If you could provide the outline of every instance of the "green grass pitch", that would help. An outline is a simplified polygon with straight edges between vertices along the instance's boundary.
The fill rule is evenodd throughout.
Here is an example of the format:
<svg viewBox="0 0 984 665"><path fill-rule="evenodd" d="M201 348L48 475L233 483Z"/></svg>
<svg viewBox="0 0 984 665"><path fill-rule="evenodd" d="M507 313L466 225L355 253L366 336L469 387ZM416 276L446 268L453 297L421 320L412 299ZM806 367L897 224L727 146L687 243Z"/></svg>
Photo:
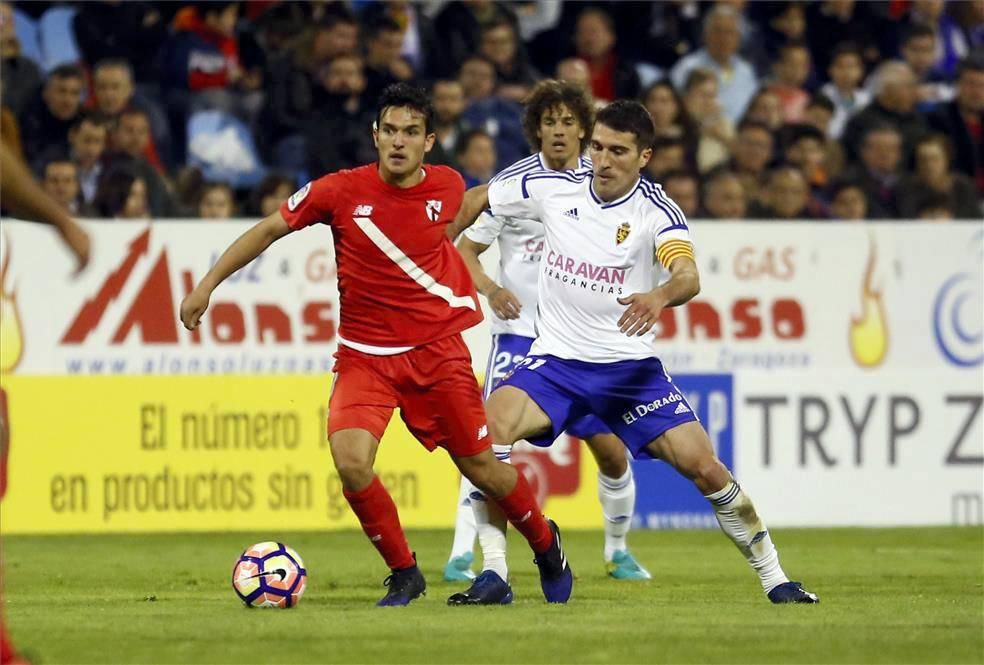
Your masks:
<svg viewBox="0 0 984 665"><path fill-rule="evenodd" d="M917 529L774 530L786 572L822 597L819 606L771 606L739 553L717 532L632 532L630 542L636 555L655 575L652 583L618 582L606 579L601 561L602 533L567 531L565 547L578 579L570 605L544 605L529 552L519 538L510 538L510 563L516 602L507 608L449 608L445 597L462 586L440 581L451 537L448 531L413 531L408 534L429 583L428 595L407 608L376 609L385 568L361 532L14 537L5 539L7 619L16 645L43 663L641 663L678 662L761 663L984 662L984 531L980 528L925 528ZM284 541L299 550L310 573L308 590L299 607L288 611L244 609L229 586L232 566L241 549L266 538Z"/></svg>

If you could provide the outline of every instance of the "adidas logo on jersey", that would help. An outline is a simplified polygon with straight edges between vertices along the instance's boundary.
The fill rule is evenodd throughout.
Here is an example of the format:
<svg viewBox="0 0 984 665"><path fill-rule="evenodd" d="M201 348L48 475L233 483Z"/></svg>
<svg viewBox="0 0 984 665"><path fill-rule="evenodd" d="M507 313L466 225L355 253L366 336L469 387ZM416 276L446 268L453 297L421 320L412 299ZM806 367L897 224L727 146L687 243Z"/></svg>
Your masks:
<svg viewBox="0 0 984 665"><path fill-rule="evenodd" d="M579 219L578 212L577 208L573 208L568 210L563 213L564 216L577 220Z"/></svg>
<svg viewBox="0 0 984 665"><path fill-rule="evenodd" d="M678 415L686 413L690 413L690 409L683 403L679 403L674 412L675 415Z"/></svg>

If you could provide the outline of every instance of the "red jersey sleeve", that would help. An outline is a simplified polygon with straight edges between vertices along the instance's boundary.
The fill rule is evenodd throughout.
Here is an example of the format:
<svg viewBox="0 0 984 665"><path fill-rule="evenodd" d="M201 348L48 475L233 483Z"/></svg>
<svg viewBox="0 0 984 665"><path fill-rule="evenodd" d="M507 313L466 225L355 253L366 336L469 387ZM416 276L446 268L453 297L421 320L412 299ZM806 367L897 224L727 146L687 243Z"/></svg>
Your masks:
<svg viewBox="0 0 984 665"><path fill-rule="evenodd" d="M335 209L339 203L344 189L343 178L340 173L333 173L308 183L292 195L281 205L280 212L283 218L292 230L298 230L317 223L330 223Z"/></svg>

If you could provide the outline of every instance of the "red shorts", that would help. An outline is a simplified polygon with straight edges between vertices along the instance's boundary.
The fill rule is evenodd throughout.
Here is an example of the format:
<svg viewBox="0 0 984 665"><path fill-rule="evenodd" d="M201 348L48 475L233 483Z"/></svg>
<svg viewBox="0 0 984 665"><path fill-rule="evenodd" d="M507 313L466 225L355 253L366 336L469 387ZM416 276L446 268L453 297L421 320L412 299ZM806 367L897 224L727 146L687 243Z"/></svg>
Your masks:
<svg viewBox="0 0 984 665"><path fill-rule="evenodd" d="M470 353L459 333L397 355L385 356L371 355L340 345L335 356L334 381L329 402L328 435L349 428L366 430L381 440L395 408L399 408L402 419L411 433L430 451L440 446L455 456L463 457L477 454L491 447L481 391L472 368Z"/></svg>
<svg viewBox="0 0 984 665"><path fill-rule="evenodd" d="M2 499L5 493L7 485L7 464L10 441L10 422L8 413L6 392L0 389L0 499Z"/></svg>

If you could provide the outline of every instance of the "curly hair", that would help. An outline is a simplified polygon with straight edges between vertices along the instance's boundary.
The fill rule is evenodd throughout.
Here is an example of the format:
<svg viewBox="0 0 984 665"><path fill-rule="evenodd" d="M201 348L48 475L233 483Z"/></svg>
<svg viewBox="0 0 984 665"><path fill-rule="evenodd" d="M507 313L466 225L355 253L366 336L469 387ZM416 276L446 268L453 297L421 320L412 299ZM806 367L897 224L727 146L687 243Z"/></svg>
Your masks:
<svg viewBox="0 0 984 665"><path fill-rule="evenodd" d="M532 150L539 151L541 144L539 133L539 127L543 114L562 105L569 109L585 132L580 142L581 153L585 152L589 144L595 116L593 99L589 92L577 83L550 79L542 81L537 84L525 101L525 108L522 120L524 134Z"/></svg>

